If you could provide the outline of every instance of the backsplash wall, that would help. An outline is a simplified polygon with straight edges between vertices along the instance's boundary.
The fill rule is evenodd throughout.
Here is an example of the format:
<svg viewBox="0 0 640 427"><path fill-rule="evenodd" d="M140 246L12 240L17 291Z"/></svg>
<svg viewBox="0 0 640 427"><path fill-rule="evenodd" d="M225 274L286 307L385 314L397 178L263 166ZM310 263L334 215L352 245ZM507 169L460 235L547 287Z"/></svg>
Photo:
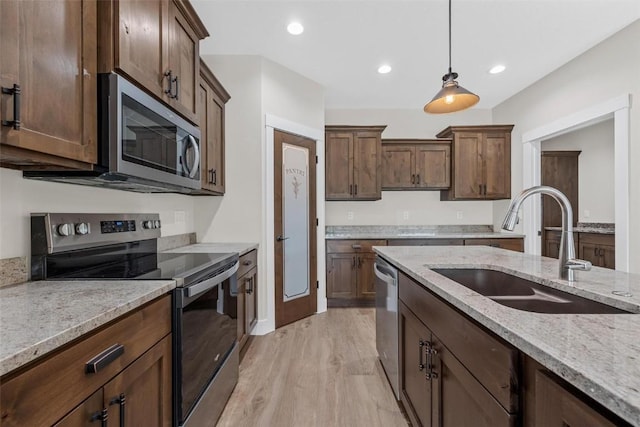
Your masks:
<svg viewBox="0 0 640 427"><path fill-rule="evenodd" d="M67 184L22 179L22 172L0 167L0 259L30 256L30 214L38 212L139 213L159 213L162 224L162 236L181 234L194 231L194 203L195 197L176 194L146 194Z"/></svg>

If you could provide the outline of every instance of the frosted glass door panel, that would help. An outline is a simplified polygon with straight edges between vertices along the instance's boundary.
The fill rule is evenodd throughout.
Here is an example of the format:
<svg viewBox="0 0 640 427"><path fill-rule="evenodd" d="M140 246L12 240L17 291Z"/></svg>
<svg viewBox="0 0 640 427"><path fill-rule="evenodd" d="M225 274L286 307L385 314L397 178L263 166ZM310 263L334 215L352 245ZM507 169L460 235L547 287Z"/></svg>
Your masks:
<svg viewBox="0 0 640 427"><path fill-rule="evenodd" d="M310 295L309 278L309 182L308 178L309 160L309 149L283 143L283 169L282 173L283 179L282 198L283 202L283 223L284 247L283 251L284 267L284 287L283 298L285 302L298 298Z"/></svg>

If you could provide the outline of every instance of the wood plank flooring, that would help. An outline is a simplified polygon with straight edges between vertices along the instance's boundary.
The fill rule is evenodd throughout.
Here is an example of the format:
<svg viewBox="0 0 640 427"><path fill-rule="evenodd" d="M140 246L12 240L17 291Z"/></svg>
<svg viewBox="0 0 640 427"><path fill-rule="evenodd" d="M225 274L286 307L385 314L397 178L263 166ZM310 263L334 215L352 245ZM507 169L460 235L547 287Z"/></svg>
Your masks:
<svg viewBox="0 0 640 427"><path fill-rule="evenodd" d="M220 427L257 426L273 427L302 426L339 426L352 427L363 426L406 427L408 423L398 406L377 357L375 346L375 312L373 308L333 308L324 313L315 315L279 329L268 335L255 337L241 364L239 381L218 423Z"/></svg>

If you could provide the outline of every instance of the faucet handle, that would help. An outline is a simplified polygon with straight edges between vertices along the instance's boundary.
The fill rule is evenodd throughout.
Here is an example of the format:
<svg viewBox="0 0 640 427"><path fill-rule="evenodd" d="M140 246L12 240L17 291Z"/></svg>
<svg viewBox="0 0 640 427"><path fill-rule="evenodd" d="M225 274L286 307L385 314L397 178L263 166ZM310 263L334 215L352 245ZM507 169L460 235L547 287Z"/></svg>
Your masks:
<svg viewBox="0 0 640 427"><path fill-rule="evenodd" d="M568 259L565 265L568 269L573 270L589 271L592 267L592 263L588 261L584 260L576 259Z"/></svg>

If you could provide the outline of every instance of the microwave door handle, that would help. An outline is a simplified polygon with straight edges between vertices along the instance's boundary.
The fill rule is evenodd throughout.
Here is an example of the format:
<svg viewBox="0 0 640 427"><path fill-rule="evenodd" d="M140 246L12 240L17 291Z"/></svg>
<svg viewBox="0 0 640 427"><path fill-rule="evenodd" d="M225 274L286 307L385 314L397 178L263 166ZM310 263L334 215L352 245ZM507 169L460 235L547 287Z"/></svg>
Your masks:
<svg viewBox="0 0 640 427"><path fill-rule="evenodd" d="M188 174L189 178L194 178L198 170L198 167L200 163L200 152L199 147L195 139L192 135L187 135L186 140L193 146L195 153L195 157L192 168L187 164L186 153L186 146L184 147L183 152L183 165L185 169Z"/></svg>

